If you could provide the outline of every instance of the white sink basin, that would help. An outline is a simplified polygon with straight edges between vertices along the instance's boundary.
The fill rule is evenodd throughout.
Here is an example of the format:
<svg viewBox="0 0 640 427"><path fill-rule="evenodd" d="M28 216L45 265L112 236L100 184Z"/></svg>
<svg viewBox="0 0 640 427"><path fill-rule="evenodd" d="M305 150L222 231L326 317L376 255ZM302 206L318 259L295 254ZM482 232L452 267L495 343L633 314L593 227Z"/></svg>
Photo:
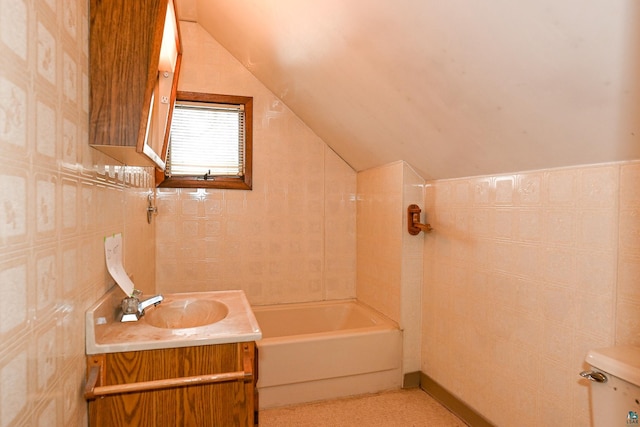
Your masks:
<svg viewBox="0 0 640 427"><path fill-rule="evenodd" d="M229 311L228 307L224 304L215 300L204 300L188 298L186 299L178 299L171 301L166 300L154 308L148 308L141 320L151 325L159 328L178 329L199 327L216 323L224 319L228 315Z"/></svg>
<svg viewBox="0 0 640 427"><path fill-rule="evenodd" d="M116 285L86 312L86 354L95 354L168 348L253 341L261 339L262 334L244 292L240 290L166 294L160 305L148 307L144 315L136 322L119 322L120 304L124 294ZM143 295L142 300L152 295Z"/></svg>

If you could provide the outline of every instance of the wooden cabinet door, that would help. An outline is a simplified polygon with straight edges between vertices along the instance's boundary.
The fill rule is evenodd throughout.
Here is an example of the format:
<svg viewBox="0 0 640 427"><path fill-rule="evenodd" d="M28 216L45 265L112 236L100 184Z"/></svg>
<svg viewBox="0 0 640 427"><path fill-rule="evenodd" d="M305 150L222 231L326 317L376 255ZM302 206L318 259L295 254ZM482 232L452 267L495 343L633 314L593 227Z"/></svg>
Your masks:
<svg viewBox="0 0 640 427"><path fill-rule="evenodd" d="M88 357L88 368L101 364L101 387L154 381L159 383L167 379L191 378L204 375L243 371L251 371L251 375L243 379L204 384L189 384L149 390L115 393L101 396L89 401L90 427L141 426L253 426L256 421L254 411L255 377L253 373L255 362L255 342L155 350L115 353Z"/></svg>

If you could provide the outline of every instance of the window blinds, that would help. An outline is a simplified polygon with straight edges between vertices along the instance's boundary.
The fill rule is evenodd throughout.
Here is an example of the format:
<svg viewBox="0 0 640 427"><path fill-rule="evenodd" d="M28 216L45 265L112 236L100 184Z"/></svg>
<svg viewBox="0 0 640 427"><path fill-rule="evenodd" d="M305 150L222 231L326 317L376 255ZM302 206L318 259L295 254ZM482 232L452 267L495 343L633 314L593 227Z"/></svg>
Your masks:
<svg viewBox="0 0 640 427"><path fill-rule="evenodd" d="M170 134L166 172L167 176L187 176L204 177L220 175L227 176L244 176L244 154L245 138L244 131L245 127L243 105L219 104L177 101L174 109Z"/></svg>

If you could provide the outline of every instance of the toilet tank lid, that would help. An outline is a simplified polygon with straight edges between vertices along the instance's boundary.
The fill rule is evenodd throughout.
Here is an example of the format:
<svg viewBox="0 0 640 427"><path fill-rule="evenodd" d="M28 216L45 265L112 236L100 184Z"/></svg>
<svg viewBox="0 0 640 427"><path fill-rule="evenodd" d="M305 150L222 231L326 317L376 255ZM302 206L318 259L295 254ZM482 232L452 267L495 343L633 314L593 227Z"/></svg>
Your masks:
<svg viewBox="0 0 640 427"><path fill-rule="evenodd" d="M609 374L631 383L640 387L640 347L630 346L616 346L591 350L587 353L586 362L592 366Z"/></svg>

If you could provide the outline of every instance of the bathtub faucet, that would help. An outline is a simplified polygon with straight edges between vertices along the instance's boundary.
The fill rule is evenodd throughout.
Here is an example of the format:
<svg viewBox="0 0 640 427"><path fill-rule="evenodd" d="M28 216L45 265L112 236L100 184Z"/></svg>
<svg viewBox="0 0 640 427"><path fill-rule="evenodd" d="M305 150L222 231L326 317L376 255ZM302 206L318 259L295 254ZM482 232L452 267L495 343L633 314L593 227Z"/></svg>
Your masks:
<svg viewBox="0 0 640 427"><path fill-rule="evenodd" d="M146 309L151 306L156 306L163 301L163 295L157 295L140 302L139 297L143 294L137 290L132 296L124 298L121 303L122 313L121 322L127 322L138 321L144 314Z"/></svg>

